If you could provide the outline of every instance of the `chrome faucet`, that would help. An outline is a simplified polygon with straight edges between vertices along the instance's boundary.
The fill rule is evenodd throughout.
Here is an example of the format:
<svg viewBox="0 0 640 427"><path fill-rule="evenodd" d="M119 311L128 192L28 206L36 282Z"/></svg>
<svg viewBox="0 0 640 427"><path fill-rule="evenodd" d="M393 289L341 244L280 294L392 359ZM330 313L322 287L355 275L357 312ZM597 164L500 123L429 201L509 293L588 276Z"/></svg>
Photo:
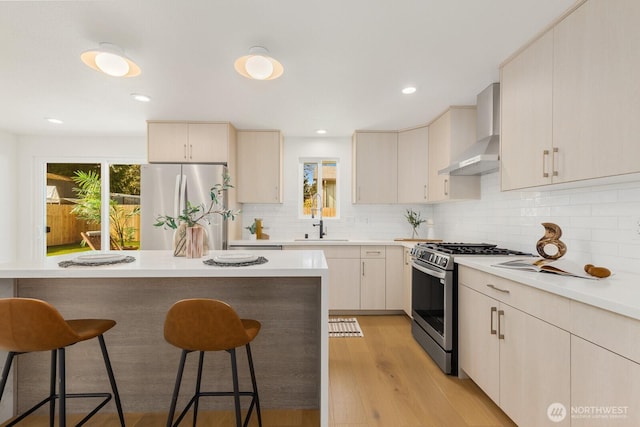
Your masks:
<svg viewBox="0 0 640 427"><path fill-rule="evenodd" d="M319 193L315 193L312 197L311 218L314 219L314 212L319 212L319 222L312 224L314 227L319 226L319 237L321 240L326 233L324 230L324 226L322 216L322 195Z"/></svg>

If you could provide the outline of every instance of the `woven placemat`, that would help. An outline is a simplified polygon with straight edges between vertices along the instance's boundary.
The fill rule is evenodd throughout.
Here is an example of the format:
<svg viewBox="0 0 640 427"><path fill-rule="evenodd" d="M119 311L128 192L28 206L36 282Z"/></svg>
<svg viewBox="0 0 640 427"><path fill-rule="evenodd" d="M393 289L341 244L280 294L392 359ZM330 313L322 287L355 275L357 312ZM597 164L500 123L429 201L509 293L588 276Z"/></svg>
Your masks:
<svg viewBox="0 0 640 427"><path fill-rule="evenodd" d="M59 267L66 268L72 266L90 267L110 265L122 263L129 263L134 262L136 258L132 256L126 256L125 258L118 260L102 262L89 262L91 263L85 262L80 263L72 260L66 261L62 261L58 263Z"/></svg>
<svg viewBox="0 0 640 427"><path fill-rule="evenodd" d="M269 261L265 257L260 256L256 260L247 262L233 263L223 263L217 262L213 259L208 259L203 261L204 264L212 266L227 267L239 267L257 265L266 263Z"/></svg>

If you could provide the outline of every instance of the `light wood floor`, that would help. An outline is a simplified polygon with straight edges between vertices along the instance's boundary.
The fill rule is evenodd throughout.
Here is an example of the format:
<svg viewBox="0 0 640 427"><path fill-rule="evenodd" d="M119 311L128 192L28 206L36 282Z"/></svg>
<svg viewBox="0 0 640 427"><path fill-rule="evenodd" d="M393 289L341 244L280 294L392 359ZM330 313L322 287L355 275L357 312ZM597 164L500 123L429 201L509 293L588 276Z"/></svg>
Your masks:
<svg viewBox="0 0 640 427"><path fill-rule="evenodd" d="M331 427L361 427L370 426L393 427L429 427L516 426L472 381L444 375L411 337L409 319L405 316L358 316L365 338L330 338L330 402L329 423ZM268 427L316 427L320 424L317 411L294 410L290 411L263 410L263 426ZM166 414L126 414L127 427L158 427L166 425ZM212 427L233 426L233 412L201 412L198 417L198 425ZM111 414L98 414L85 426L92 427L115 427L119 425L115 416ZM48 417L30 417L18 426L24 427L48 425ZM192 425L188 416L182 425ZM250 426L257 426L254 415Z"/></svg>

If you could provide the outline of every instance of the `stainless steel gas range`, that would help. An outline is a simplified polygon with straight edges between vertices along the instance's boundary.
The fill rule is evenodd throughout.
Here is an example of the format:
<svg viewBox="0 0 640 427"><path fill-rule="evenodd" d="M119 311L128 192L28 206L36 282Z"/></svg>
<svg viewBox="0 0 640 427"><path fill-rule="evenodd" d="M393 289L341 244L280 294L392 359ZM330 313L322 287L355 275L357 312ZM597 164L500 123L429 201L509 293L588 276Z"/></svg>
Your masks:
<svg viewBox="0 0 640 427"><path fill-rule="evenodd" d="M417 341L445 373L453 375L457 374L457 292L457 270L454 259L455 255L532 255L527 253L500 248L493 244L453 243L419 243L411 250L412 260L412 334Z"/></svg>

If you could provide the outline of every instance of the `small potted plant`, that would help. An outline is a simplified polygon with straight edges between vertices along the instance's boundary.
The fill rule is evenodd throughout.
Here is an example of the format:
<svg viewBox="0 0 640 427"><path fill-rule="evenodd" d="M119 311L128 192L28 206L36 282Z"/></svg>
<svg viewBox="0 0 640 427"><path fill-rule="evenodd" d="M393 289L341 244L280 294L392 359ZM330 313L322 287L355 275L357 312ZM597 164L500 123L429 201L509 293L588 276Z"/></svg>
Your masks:
<svg viewBox="0 0 640 427"><path fill-rule="evenodd" d="M405 217L411 226L412 228L412 239L415 239L418 235L418 229L422 223L426 222L428 220L421 218L420 212L417 212L412 209L407 209L405 213Z"/></svg>
<svg viewBox="0 0 640 427"><path fill-rule="evenodd" d="M222 184L215 184L210 190L210 201L208 206L203 203L199 205L194 205L187 201L186 205L181 214L176 217L165 215L157 217L154 226L158 227L169 228L175 230L174 237L174 256L185 256L189 258L198 258L205 254L208 250L208 239L205 228L201 225L210 223L211 216L216 215L220 215L224 220L229 219L234 220L239 211L220 207L220 202L223 191L233 187L230 183L230 176L225 174Z"/></svg>

